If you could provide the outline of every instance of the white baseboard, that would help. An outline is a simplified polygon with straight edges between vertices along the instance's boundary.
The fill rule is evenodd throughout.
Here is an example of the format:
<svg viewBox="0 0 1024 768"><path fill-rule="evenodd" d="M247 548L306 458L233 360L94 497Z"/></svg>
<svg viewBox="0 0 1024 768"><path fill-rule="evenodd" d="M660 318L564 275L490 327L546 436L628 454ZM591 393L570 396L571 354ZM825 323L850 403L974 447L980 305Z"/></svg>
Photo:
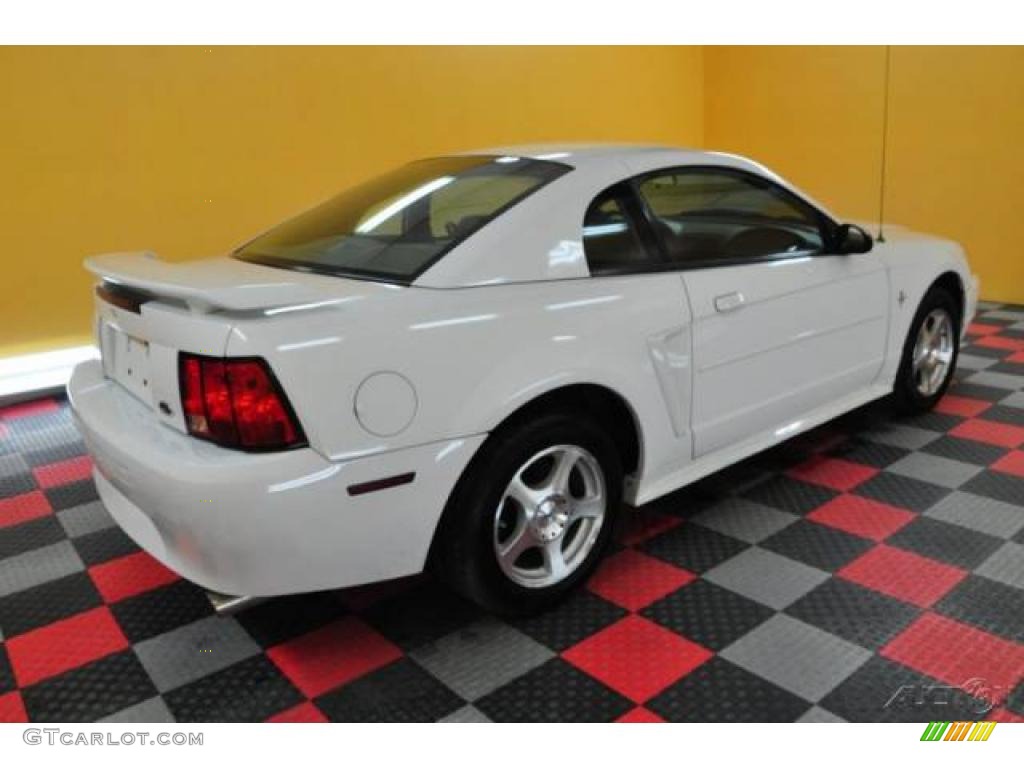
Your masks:
<svg viewBox="0 0 1024 768"><path fill-rule="evenodd" d="M30 399L34 397L62 390L69 380L72 369L76 364L85 360L97 358L99 353L94 345L83 345L44 352L0 358L0 404L6 404Z"/></svg>

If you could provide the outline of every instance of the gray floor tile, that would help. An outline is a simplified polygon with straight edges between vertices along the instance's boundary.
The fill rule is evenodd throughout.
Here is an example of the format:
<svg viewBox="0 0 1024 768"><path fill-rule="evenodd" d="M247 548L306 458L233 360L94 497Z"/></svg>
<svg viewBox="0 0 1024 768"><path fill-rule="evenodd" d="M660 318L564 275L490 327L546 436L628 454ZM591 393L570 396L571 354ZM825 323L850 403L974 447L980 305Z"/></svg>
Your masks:
<svg viewBox="0 0 1024 768"><path fill-rule="evenodd" d="M412 651L410 656L452 690L467 700L475 700L533 669L554 656L554 652L523 633L500 621L488 618L481 620Z"/></svg>
<svg viewBox="0 0 1024 768"><path fill-rule="evenodd" d="M981 575L1024 591L1024 546L1011 542L1006 542L1003 546L989 557L975 572Z"/></svg>
<svg viewBox="0 0 1024 768"><path fill-rule="evenodd" d="M999 402L1002 405L1024 409L1024 392L1013 392Z"/></svg>
<svg viewBox="0 0 1024 768"><path fill-rule="evenodd" d="M803 723L846 723L846 720L819 706L815 706L796 721Z"/></svg>
<svg viewBox="0 0 1024 768"><path fill-rule="evenodd" d="M911 426L891 423L885 423L861 433L861 437L868 440L911 450L917 450L940 437L940 433Z"/></svg>
<svg viewBox="0 0 1024 768"><path fill-rule="evenodd" d="M957 365L957 371L979 371L988 368L998 362L994 359L964 353L959 355Z"/></svg>
<svg viewBox="0 0 1024 768"><path fill-rule="evenodd" d="M6 454L0 456L0 479L30 472L28 464L20 454Z"/></svg>
<svg viewBox="0 0 1024 768"><path fill-rule="evenodd" d="M4 597L83 570L84 566L71 542L65 540L51 545L28 551L19 555L0 560L0 597Z"/></svg>
<svg viewBox="0 0 1024 768"><path fill-rule="evenodd" d="M162 699L157 696L103 718L98 722L115 723L174 723L175 719Z"/></svg>
<svg viewBox="0 0 1024 768"><path fill-rule="evenodd" d="M819 701L872 656L869 651L783 614L778 614L721 652L722 657L810 701Z"/></svg>
<svg viewBox="0 0 1024 768"><path fill-rule="evenodd" d="M996 309L989 309L980 314L979 317L979 322L984 322L981 318L1004 320L1014 322L1024 321L1024 312L1017 310L1002 308Z"/></svg>
<svg viewBox="0 0 1024 768"><path fill-rule="evenodd" d="M704 578L708 581L778 610L783 609L829 578L828 573L758 547L752 547L724 562L704 574Z"/></svg>
<svg viewBox="0 0 1024 768"><path fill-rule="evenodd" d="M488 723L492 722L487 716L471 705L466 705L437 722L446 723Z"/></svg>
<svg viewBox="0 0 1024 768"><path fill-rule="evenodd" d="M1009 539L1024 527L1024 508L993 499L961 491L956 491L941 500L925 512L925 516L941 520L1005 539Z"/></svg>
<svg viewBox="0 0 1024 768"><path fill-rule="evenodd" d="M951 488L957 488L983 469L979 466L933 455L918 453L913 453L887 467L887 471L931 483Z"/></svg>
<svg viewBox="0 0 1024 768"><path fill-rule="evenodd" d="M985 370L977 372L968 377L967 381L971 383L994 387L1014 391L1021 390L1024 386L1024 376L993 372Z"/></svg>
<svg viewBox="0 0 1024 768"><path fill-rule="evenodd" d="M751 543L756 543L779 531L797 520L798 516L739 497L729 497L694 516L691 521L723 534Z"/></svg>
<svg viewBox="0 0 1024 768"><path fill-rule="evenodd" d="M69 537L75 538L99 531L115 525L114 521L100 500L62 510L57 513L58 519Z"/></svg>
<svg viewBox="0 0 1024 768"><path fill-rule="evenodd" d="M230 666L235 663L260 652L260 648L234 618L211 616L139 643L134 647L138 657L160 692L165 692Z"/></svg>

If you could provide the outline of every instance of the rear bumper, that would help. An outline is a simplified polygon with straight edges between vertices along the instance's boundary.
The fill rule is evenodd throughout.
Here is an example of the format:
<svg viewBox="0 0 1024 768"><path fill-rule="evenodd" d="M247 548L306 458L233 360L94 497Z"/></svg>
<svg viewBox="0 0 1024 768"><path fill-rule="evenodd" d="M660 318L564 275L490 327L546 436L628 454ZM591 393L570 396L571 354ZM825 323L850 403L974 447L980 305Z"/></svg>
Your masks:
<svg viewBox="0 0 1024 768"><path fill-rule="evenodd" d="M98 360L78 365L67 388L75 420L94 459L96 486L105 505L124 531L153 556L188 579L208 589L231 595L268 596L344 587L408 575L423 569L436 524L453 486L485 436L440 442L344 462L329 461L310 448L278 453L252 454L224 449L183 435L160 423L152 412L120 387L104 377ZM351 497L348 486L414 471L413 483Z"/></svg>

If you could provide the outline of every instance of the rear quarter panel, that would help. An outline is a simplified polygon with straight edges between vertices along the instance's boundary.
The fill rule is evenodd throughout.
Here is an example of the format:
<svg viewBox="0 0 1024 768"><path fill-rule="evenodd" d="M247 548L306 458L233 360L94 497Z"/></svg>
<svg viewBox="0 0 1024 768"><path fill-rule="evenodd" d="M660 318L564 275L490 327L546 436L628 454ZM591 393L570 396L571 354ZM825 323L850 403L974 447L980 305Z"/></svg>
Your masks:
<svg viewBox="0 0 1024 768"><path fill-rule="evenodd" d="M620 394L630 404L641 432L644 472L665 472L657 463L688 457L689 333L680 332L688 323L689 311L678 275L662 274L569 280L455 289L399 288L374 300L320 309L239 320L228 339L228 356L264 356L271 364L296 411L313 447L335 461L441 440L488 432L522 405L551 390L575 383L601 384ZM416 413L408 427L392 437L379 437L365 430L353 409L357 389L369 375L380 372L396 372L412 383L416 394Z"/></svg>

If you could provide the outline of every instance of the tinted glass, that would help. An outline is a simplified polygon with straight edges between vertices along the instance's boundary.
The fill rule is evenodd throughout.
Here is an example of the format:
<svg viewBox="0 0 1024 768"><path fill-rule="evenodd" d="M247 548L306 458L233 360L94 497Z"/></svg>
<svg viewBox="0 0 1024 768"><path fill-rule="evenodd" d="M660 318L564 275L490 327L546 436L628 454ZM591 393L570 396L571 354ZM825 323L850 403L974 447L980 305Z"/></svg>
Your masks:
<svg viewBox="0 0 1024 768"><path fill-rule="evenodd" d="M458 243L512 205L570 169L558 163L506 157L467 156L431 159L412 163L349 190L263 234L235 252L243 260L296 269L378 279L409 281Z"/></svg>
<svg viewBox="0 0 1024 768"><path fill-rule="evenodd" d="M655 226L665 245L670 259L675 262L751 259L780 255L821 251L823 244L820 224L813 210L785 191L768 182L723 172L683 170L647 178L639 186L640 194L653 214Z"/></svg>
<svg viewBox="0 0 1024 768"><path fill-rule="evenodd" d="M634 222L628 213L630 189L625 185L618 185L602 192L590 205L585 216L583 228L583 238L585 254L591 274L639 267L652 261L638 234Z"/></svg>

